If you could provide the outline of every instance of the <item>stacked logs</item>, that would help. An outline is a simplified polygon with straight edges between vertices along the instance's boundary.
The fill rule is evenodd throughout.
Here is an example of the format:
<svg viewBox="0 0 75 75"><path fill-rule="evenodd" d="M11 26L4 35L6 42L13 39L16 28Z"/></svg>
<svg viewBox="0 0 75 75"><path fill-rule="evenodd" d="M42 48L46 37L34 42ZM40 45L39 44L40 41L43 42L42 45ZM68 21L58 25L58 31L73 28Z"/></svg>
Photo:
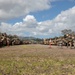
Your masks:
<svg viewBox="0 0 75 75"><path fill-rule="evenodd" d="M20 39L18 37L10 36L5 33L0 33L0 47L12 45L20 45L21 43Z"/></svg>
<svg viewBox="0 0 75 75"><path fill-rule="evenodd" d="M65 37L64 36L60 37L59 36L56 40L56 38L52 38L51 40L51 44L54 45L60 46L58 45L62 44L64 46L70 47L70 48L74 47L75 49L75 35L73 36L69 35ZM49 45L49 39L44 39L43 42L44 45Z"/></svg>

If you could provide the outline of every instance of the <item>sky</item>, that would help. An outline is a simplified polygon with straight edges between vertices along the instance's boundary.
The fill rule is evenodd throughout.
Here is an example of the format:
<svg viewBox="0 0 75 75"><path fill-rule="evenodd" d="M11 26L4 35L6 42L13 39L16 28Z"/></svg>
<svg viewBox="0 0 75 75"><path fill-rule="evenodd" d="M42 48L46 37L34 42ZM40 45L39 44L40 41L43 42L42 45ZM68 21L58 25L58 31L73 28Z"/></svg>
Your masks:
<svg viewBox="0 0 75 75"><path fill-rule="evenodd" d="M75 0L0 0L0 32L9 34L14 35L22 36L26 37L30 37L45 38L49 38L59 36L63 35L61 33L61 31L64 29L70 29L74 31L75 31Z"/></svg>

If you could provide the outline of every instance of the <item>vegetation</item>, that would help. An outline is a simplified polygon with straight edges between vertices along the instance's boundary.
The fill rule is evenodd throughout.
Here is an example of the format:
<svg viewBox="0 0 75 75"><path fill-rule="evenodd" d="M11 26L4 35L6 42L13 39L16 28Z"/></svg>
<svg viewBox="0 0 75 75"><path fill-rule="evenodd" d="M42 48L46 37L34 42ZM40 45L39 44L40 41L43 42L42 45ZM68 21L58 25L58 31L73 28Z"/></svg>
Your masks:
<svg viewBox="0 0 75 75"><path fill-rule="evenodd" d="M67 34L71 35L75 35L75 31L73 31L70 29L65 29L61 31L64 36Z"/></svg>
<svg viewBox="0 0 75 75"><path fill-rule="evenodd" d="M20 45L18 46L14 46L1 48L0 51L0 75L75 75L75 52L74 50L66 49L68 48L61 49L57 47L52 47L51 49L46 45Z"/></svg>

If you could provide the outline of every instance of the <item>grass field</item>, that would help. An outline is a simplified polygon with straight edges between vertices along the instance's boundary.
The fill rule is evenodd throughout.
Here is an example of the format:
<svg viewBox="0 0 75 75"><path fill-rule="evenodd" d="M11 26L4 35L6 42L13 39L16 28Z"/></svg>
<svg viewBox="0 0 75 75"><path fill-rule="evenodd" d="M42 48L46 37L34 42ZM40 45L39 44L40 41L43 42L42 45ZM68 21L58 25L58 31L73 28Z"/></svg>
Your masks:
<svg viewBox="0 0 75 75"><path fill-rule="evenodd" d="M54 46L51 48L50 49L48 45L20 45L18 46L12 46L8 47L0 48L0 75L75 75L75 49L72 49L64 47L63 49L59 48L55 46Z"/></svg>

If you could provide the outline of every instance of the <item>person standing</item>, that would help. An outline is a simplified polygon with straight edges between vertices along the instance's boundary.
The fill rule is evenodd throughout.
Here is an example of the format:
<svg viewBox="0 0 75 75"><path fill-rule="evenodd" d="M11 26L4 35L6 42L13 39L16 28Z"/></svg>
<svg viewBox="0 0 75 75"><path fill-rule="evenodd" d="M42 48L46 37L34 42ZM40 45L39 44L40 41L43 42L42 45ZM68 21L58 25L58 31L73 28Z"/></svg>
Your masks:
<svg viewBox="0 0 75 75"><path fill-rule="evenodd" d="M52 42L50 38L49 43L50 49L51 47L51 42Z"/></svg>
<svg viewBox="0 0 75 75"><path fill-rule="evenodd" d="M10 40L7 36L7 46L11 45L10 44Z"/></svg>

